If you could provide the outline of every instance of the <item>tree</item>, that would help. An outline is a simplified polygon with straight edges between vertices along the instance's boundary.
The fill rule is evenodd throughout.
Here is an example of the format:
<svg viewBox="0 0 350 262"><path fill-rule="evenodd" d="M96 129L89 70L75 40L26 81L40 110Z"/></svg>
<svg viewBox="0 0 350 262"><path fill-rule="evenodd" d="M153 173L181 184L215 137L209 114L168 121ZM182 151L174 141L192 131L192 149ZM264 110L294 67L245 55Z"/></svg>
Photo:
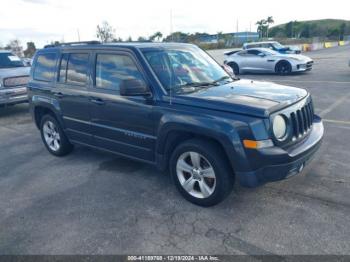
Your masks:
<svg viewBox="0 0 350 262"><path fill-rule="evenodd" d="M138 37L137 41L140 42L147 42L148 41L145 37L139 36L141 37Z"/></svg>
<svg viewBox="0 0 350 262"><path fill-rule="evenodd" d="M34 53L35 55L36 49L34 42L27 42L27 48L28 49L24 50L24 53L25 57L29 58L33 57Z"/></svg>
<svg viewBox="0 0 350 262"><path fill-rule="evenodd" d="M161 37L162 39L163 35L162 33L158 31L158 32L155 33L149 37L150 42L151 41L154 41L156 38L159 43L160 39Z"/></svg>
<svg viewBox="0 0 350 262"><path fill-rule="evenodd" d="M266 22L266 29L267 39L269 36L269 28L270 24L273 24L274 22L273 17L271 16L267 16L269 17L265 20Z"/></svg>
<svg viewBox="0 0 350 262"><path fill-rule="evenodd" d="M166 37L163 41L168 42L188 42L188 40L190 36L188 34L178 31L179 32L174 32Z"/></svg>
<svg viewBox="0 0 350 262"><path fill-rule="evenodd" d="M115 29L106 21L104 21L101 25L97 25L96 35L101 41L102 42L109 42L113 41L116 37L115 36Z"/></svg>
<svg viewBox="0 0 350 262"><path fill-rule="evenodd" d="M126 41L128 42L132 42L133 41L131 36L129 36Z"/></svg>
<svg viewBox="0 0 350 262"><path fill-rule="evenodd" d="M123 42L123 39L121 37L115 38L109 42L115 42L113 43L119 42Z"/></svg>
<svg viewBox="0 0 350 262"><path fill-rule="evenodd" d="M23 47L21 45L20 41L17 39L13 39L15 40L12 40L7 44L5 48L6 50L10 50L18 56L22 57L23 55Z"/></svg>
<svg viewBox="0 0 350 262"><path fill-rule="evenodd" d="M260 37L261 38L262 38L266 35L265 34L267 28L266 23L268 22L264 19L258 21L257 20L256 25L258 25L257 32L259 33Z"/></svg>
<svg viewBox="0 0 350 262"><path fill-rule="evenodd" d="M346 24L343 22L340 26L339 30L340 32L340 40L344 40L344 37L346 28Z"/></svg>

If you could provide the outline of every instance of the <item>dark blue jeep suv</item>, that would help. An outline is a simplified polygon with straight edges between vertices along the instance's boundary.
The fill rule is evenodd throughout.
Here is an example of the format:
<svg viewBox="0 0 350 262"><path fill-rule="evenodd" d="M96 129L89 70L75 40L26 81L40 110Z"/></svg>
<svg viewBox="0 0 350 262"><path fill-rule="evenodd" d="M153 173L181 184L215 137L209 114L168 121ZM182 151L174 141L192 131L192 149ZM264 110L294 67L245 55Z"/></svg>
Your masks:
<svg viewBox="0 0 350 262"><path fill-rule="evenodd" d="M236 178L243 186L254 187L267 182L280 180L300 172L319 147L324 131L321 119L315 115L310 94L302 89L262 82L239 80L227 72L205 52L193 45L169 43L127 43L101 44L97 42L81 42L49 46L37 52L33 64L28 88L31 112L47 150L54 155L61 156L68 154L75 144L88 146L152 164L163 170L168 168L180 193L188 200L196 204L206 206L217 204L229 194Z"/></svg>

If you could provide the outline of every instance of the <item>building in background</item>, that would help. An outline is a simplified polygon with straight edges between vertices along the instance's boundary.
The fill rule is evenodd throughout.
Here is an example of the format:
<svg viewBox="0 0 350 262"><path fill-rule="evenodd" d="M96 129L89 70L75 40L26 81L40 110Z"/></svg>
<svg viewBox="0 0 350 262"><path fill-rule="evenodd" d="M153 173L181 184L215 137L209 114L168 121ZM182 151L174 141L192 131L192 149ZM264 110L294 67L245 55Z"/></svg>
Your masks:
<svg viewBox="0 0 350 262"><path fill-rule="evenodd" d="M197 40L199 43L206 44L216 44L220 42L224 42L224 45L228 47L233 46L242 45L242 44L247 42L258 41L259 39L259 33L255 32L250 32L245 32L225 33L219 34L215 34L211 35L207 34L200 35Z"/></svg>

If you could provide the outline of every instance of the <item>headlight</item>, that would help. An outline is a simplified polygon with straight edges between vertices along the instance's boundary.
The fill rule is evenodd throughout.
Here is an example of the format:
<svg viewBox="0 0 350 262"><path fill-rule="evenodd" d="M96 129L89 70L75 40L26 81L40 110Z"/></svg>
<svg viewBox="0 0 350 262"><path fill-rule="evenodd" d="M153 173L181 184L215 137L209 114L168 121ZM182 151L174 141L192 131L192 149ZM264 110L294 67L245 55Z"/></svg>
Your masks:
<svg viewBox="0 0 350 262"><path fill-rule="evenodd" d="M274 117L273 124L273 132L275 137L279 140L280 140L285 137L287 130L287 125L285 119L282 115L278 115Z"/></svg>

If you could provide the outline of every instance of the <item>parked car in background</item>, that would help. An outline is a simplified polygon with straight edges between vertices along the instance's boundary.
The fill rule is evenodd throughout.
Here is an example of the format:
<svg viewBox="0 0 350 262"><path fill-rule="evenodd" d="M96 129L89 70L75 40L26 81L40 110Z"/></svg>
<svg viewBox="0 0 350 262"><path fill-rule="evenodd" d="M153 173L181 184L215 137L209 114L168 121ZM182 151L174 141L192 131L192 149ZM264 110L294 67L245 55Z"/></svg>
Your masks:
<svg viewBox="0 0 350 262"><path fill-rule="evenodd" d="M323 136L323 125L321 119L315 115L311 96L306 90L264 82L242 80L232 77L213 59L206 52L193 45L176 43L122 43L104 44L86 42L48 46L36 53L28 85L30 108L34 121L41 133L42 141L49 152L57 157L71 153L74 144L87 146L152 164L163 170L169 170L180 193L188 200L199 205L208 206L216 204L223 200L232 190L235 179L245 186L254 187L268 182L280 180L300 173L319 147Z"/></svg>
<svg viewBox="0 0 350 262"><path fill-rule="evenodd" d="M298 54L281 54L277 52L270 49L264 48L253 48L239 51L233 51L225 53L225 59L224 63L230 66L233 70L235 74L252 73L275 73L283 75L289 74L293 72L303 72L311 70L313 65L313 60L306 56Z"/></svg>
<svg viewBox="0 0 350 262"><path fill-rule="evenodd" d="M22 58L22 60L25 66L29 66L29 68L32 64L32 59L30 58Z"/></svg>
<svg viewBox="0 0 350 262"><path fill-rule="evenodd" d="M260 48L267 48L273 50L282 54L300 54L301 52L301 50L299 49L286 46L283 45L276 41L267 41L263 42L255 42L247 43L243 44L243 49Z"/></svg>
<svg viewBox="0 0 350 262"><path fill-rule="evenodd" d="M8 51L0 51L0 106L8 105L12 105L20 103L23 103L28 101L26 84L27 85L29 78L30 67L26 67L23 62L19 57L12 53Z"/></svg>

